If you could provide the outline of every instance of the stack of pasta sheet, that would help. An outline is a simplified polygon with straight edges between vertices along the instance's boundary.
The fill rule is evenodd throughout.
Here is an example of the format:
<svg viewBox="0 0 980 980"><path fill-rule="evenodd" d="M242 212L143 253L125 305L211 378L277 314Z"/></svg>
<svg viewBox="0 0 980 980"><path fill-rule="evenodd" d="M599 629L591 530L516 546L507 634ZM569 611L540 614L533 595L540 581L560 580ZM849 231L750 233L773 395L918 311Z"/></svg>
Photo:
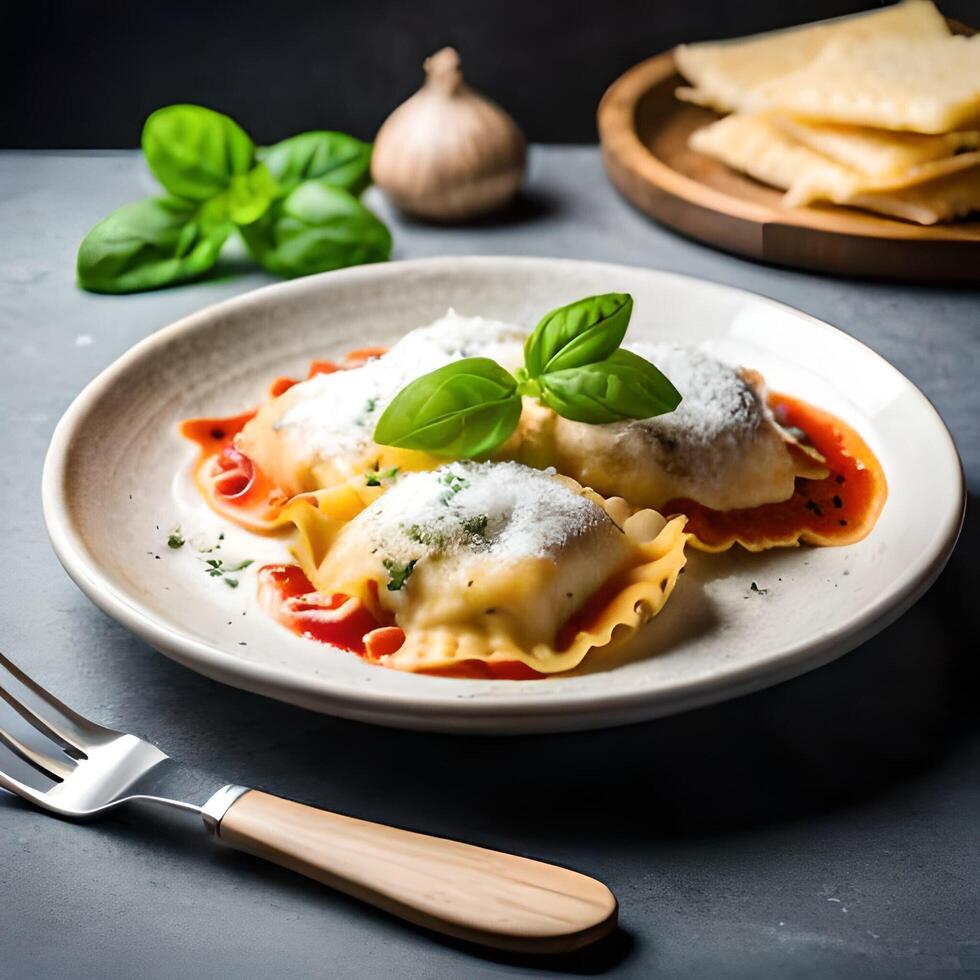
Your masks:
<svg viewBox="0 0 980 980"><path fill-rule="evenodd" d="M929 0L907 0L897 5L860 15L732 41L683 45L675 50L677 66L692 86L678 89L678 97L729 115L692 133L690 147L784 191L783 205L793 207L824 201L863 208L923 224L954 220L980 208L980 36L952 35L944 18Z"/></svg>

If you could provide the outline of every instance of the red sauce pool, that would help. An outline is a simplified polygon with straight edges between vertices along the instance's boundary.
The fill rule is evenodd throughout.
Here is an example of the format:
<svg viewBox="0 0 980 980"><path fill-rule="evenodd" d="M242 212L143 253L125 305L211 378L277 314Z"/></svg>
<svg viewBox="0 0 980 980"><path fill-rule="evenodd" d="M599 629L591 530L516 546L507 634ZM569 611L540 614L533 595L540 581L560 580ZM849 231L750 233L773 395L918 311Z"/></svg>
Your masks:
<svg viewBox="0 0 980 980"><path fill-rule="evenodd" d="M708 550L722 550L737 541L752 550L801 541L821 545L841 545L853 543L864 537L873 527L887 496L887 484L880 464L868 446L854 430L835 416L786 395L771 394L770 404L780 424L803 429L812 445L825 457L829 475L821 480L798 478L792 497L785 501L744 509L717 512L688 499L671 500L663 509L664 514L684 514L688 516L687 532L693 534Z"/></svg>

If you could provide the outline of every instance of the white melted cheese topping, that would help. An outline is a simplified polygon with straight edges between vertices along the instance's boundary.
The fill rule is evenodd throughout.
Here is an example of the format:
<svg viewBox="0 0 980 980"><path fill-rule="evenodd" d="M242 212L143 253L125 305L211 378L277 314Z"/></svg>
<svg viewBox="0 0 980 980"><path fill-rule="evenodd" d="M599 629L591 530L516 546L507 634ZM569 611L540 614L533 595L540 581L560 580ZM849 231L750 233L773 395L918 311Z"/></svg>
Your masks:
<svg viewBox="0 0 980 980"><path fill-rule="evenodd" d="M601 537L622 537L602 507L553 479L554 470L536 470L517 463L487 463L457 462L434 471L413 473L401 477L390 490L356 519L378 555L398 562L416 561L435 555L468 552L506 561L530 557L557 558L572 541L597 531Z"/></svg>
<svg viewBox="0 0 980 980"><path fill-rule="evenodd" d="M737 370L698 348L677 346L668 343L638 342L623 345L628 349L656 365L682 395L682 401L675 411L649 419L627 424L655 430L662 444L701 451L747 440L753 437L765 418L767 412L751 387L740 375Z"/></svg>
<svg viewBox="0 0 980 980"><path fill-rule="evenodd" d="M287 430L299 443L305 455L324 457L343 452L350 452L369 441L380 415L398 392L411 381L451 362L473 356L488 356L511 370L521 363L525 331L516 326L479 317L462 317L451 308L444 317L430 325L413 330L398 341L388 352L358 368L318 375L289 389L289 407L274 424L275 430Z"/></svg>

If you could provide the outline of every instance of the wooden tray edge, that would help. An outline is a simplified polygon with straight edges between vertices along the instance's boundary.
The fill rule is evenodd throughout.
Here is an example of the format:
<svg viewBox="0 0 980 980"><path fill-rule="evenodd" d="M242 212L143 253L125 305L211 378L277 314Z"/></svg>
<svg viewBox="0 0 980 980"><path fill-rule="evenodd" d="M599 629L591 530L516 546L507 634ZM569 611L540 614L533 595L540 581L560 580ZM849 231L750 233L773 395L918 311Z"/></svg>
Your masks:
<svg viewBox="0 0 980 980"><path fill-rule="evenodd" d="M950 225L952 232L923 238L921 227L890 220L888 234L857 227L843 231L838 227L843 209L829 206L826 214L815 208L802 208L783 213L766 206L732 196L693 179L671 168L647 149L635 129L636 106L648 90L677 74L672 52L665 52L633 66L609 86L599 103L597 119L603 161L611 181L630 202L654 218L688 236L715 247L769 263L837 275L937 282L980 282L980 235L960 232Z"/></svg>

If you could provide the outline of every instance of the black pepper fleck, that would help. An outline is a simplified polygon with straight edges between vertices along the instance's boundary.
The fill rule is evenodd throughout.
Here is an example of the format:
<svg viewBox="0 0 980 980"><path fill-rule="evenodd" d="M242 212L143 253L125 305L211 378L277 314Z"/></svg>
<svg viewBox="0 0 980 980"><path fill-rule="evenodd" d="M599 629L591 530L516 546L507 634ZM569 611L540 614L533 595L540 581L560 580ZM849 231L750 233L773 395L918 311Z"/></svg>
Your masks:
<svg viewBox="0 0 980 980"><path fill-rule="evenodd" d="M833 506L838 509L843 508L843 501L839 496L835 495L832 499Z"/></svg>
<svg viewBox="0 0 980 980"><path fill-rule="evenodd" d="M838 474L835 478L836 483L840 485L844 483L846 478L842 475Z"/></svg>
<svg viewBox="0 0 980 980"><path fill-rule="evenodd" d="M219 440L224 439L226 434L224 430L220 428L216 427L211 430L210 435L212 439Z"/></svg>
<svg viewBox="0 0 980 980"><path fill-rule="evenodd" d="M839 525L842 526L847 526L848 522L846 519L840 519L839 521Z"/></svg>

